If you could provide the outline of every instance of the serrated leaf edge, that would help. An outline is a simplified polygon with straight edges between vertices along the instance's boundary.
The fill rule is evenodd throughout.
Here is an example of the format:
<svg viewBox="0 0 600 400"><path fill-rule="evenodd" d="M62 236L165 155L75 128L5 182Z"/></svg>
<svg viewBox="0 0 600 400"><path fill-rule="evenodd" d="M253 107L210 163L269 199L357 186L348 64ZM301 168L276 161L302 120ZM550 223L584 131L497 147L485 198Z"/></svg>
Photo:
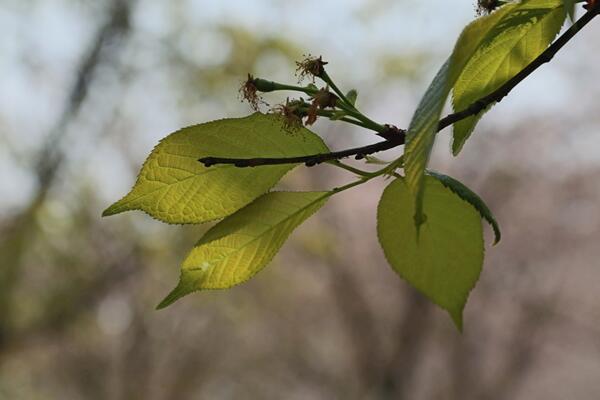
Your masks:
<svg viewBox="0 0 600 400"><path fill-rule="evenodd" d="M184 283L183 278L186 270L181 270L179 282L175 288L157 305L156 309L159 310L167 307L179 299L187 295L198 291L215 290L224 290L243 284L252 278L265 267L269 264L277 253L275 253L271 258L266 261L263 267L247 277L243 280L227 288L201 288L195 287L189 283ZM323 201L323 204L306 217L305 220L309 218L316 213L335 192L333 190L328 192L323 192L323 195L285 218L279 223L284 223L294 216L308 209L318 203ZM268 193L306 193L308 192L292 191L276 191ZM262 197L262 195L255 199L255 200L239 210L236 213L241 211ZM294 227L284 239L284 243L289 237L297 227ZM252 243L260 238L255 238L243 245L246 246ZM266 232L275 228L275 226L268 228Z"/></svg>

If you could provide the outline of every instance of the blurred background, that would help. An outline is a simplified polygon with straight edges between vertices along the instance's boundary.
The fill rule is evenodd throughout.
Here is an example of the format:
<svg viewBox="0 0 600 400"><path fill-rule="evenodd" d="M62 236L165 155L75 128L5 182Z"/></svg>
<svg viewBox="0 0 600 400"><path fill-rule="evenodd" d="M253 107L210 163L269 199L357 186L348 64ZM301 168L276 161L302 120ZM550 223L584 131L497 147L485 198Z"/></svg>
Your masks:
<svg viewBox="0 0 600 400"><path fill-rule="evenodd" d="M600 397L600 245L600 151L598 145L600 82L598 75L600 21L593 22L549 65L543 67L486 116L459 158L450 157L447 131L441 134L432 159L433 166L468 184L486 200L501 224L504 239L496 248L487 244L484 270L465 310L465 333L458 334L449 317L400 280L386 264L375 235L376 205L386 181L377 181L337 196L294 233L275 260L250 282L230 290L194 294L159 312L153 308L177 282L180 262L207 226L167 226L137 211L102 219L101 211L128 191L145 157L160 138L181 127L213 119L247 115L250 107L239 102L238 89L247 74L294 83L295 62L305 54L324 55L329 72L344 89L357 88L360 108L377 121L406 127L419 99L438 67L444 62L463 26L475 16L473 1L344 0L288 2L273 0L210 1L206 0L0 0L0 374L0 399L591 399ZM295 189L324 189L349 180L348 175L328 166L296 169L280 186ZM319 122L313 127L334 150L375 141L371 134L339 123ZM396 152L378 155L391 160ZM267 97L272 105L283 98Z"/></svg>

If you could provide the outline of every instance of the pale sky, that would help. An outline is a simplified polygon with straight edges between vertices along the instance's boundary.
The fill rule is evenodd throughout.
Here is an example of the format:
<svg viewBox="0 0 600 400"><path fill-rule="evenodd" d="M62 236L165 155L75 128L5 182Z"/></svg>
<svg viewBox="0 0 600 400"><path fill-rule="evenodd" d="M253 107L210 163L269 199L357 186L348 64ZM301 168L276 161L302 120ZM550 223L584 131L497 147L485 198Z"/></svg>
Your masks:
<svg viewBox="0 0 600 400"><path fill-rule="evenodd" d="M159 0L140 0L132 23L143 41L161 40L169 34L174 16L195 27L234 24L263 35L283 36L294 40L313 54L324 54L341 84L365 88L378 85L373 80L377 70L375 55L385 52L395 54L427 53L431 58L421 80L402 86L378 87L382 98L395 100L382 104L366 104L367 111L380 120L406 126L414 108L436 70L449 54L463 26L474 17L473 1L421 1L306 0L301 2L269 0L231 1L184 0L179 3ZM31 7L21 1L3 1L0 7L0 141L9 144L17 158L4 146L0 147L0 207L14 208L26 200L33 184L28 172L27 159L17 159L36 150L61 111L74 75L73 69L98 25L98 3L67 0L31 1ZM581 65L590 65L590 37L598 37L600 27L595 24L574 41L551 65L544 67L524 83L488 116L485 123L511 123L522 114L561 112L565 106L580 99L580 93L590 85L578 85L578 76L591 72ZM138 127L144 134L135 138L141 161L159 139L183 123L171 96L168 77L149 75L127 93L126 102L133 112L144 116ZM119 176L119 169L124 168L123 160L105 163L112 151L93 142L86 142L83 131L74 134L74 148L81 152L81 162L96 161L105 165L109 174L116 175L114 179L99 178L105 183L108 198L131 184L129 175ZM197 63L216 62L227 53L227 44L217 35L208 34L185 42ZM206 105L201 107L197 119L224 117L219 110ZM597 146L585 146L581 151L592 159L598 156ZM92 120L87 121L90 130L99 129ZM512 115L509 120L500 117L501 113ZM277 75L284 75L289 71L277 71ZM154 93L148 93L149 84Z"/></svg>

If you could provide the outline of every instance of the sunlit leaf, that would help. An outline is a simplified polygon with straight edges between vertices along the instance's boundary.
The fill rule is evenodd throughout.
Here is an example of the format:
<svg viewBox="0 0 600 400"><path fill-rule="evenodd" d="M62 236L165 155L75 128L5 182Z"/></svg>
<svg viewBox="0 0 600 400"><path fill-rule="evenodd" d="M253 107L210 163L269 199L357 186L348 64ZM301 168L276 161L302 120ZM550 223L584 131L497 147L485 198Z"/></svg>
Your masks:
<svg viewBox="0 0 600 400"><path fill-rule="evenodd" d="M233 213L266 192L296 165L280 165L249 168L240 168L230 165L219 165L206 167L197 160L208 156L242 158L265 157L289 157L328 152L328 148L318 136L303 127L291 133L284 129L279 116L256 113L244 118L219 120L185 128L166 137L152 152L146 161L131 192L107 209L103 215L111 215L130 210L141 210L162 221L170 223L200 223L224 217Z"/></svg>
<svg viewBox="0 0 600 400"><path fill-rule="evenodd" d="M414 221L418 227L425 219L422 210L423 186L425 172L434 142L441 113L451 90L467 66L471 65L471 60L483 51L497 37L501 39L512 32L516 36L525 26L527 32L537 32L537 28L531 28L546 20L544 16L549 13L558 20L560 14L564 19L564 11L554 11L562 8L562 0L525 0L521 2L514 2L504 5L489 15L477 19L466 27L459 38L452 54L438 73L423 97L411 121L407 135L405 168L407 183L415 202L415 210ZM529 52L527 45L527 40L523 40L523 45L517 48ZM497 45L495 51L501 51L503 46ZM478 62L473 64L483 68L483 63ZM548 29L542 23L541 30ZM540 47L536 43L535 50Z"/></svg>
<svg viewBox="0 0 600 400"><path fill-rule="evenodd" d="M476 52L465 66L453 89L453 107L455 111L461 111L477 100L493 92L517 74L543 52L554 39L559 32L565 20L565 11L562 5L562 0L530 0L518 5L513 11L502 18L492 30L488 33ZM457 155L472 132L476 124L486 111L462 120L454 124L453 142L452 146L453 154Z"/></svg>
<svg viewBox="0 0 600 400"><path fill-rule="evenodd" d="M205 289L221 289L228 288L248 280L263 268L276 254L292 231L321 207L333 192L272 192L262 196L246 207L226 218L210 229L194 247L183 263L179 285L162 301L158 308L166 307L181 297L194 291Z"/></svg>
<svg viewBox="0 0 600 400"><path fill-rule="evenodd" d="M405 180L401 178L394 180L385 190L378 206L377 225L379 239L387 259L395 271L410 284L444 309L448 311L459 330L462 330L462 314L469 294L479 277L483 263L484 247L481 217L477 210L454 193L435 178L428 175L425 179L425 193L423 208L427 216L417 238L417 228L413 222L414 206L412 195Z"/></svg>
<svg viewBox="0 0 600 400"><path fill-rule="evenodd" d="M423 221L422 207L423 185L425 170L428 163L441 113L451 89L462 70L470 58L477 50L481 42L503 17L515 9L516 4L510 4L501 7L491 14L477 19L466 27L459 38L451 56L441 68L421 100L412 118L407 134L405 150L405 169L407 184L414 198L415 206L414 222L418 227Z"/></svg>

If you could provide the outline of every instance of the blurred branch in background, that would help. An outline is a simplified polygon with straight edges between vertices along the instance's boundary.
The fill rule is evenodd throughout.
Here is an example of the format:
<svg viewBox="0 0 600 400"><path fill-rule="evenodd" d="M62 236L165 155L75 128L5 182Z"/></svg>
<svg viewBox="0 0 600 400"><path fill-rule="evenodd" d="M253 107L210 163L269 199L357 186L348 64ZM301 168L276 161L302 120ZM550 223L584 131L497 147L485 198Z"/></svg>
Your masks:
<svg viewBox="0 0 600 400"><path fill-rule="evenodd" d="M29 205L24 207L22 211L0 227L0 252L3 256L0 266L0 316L0 358L3 351L3 347L11 343L11 336L19 336L19 340L24 340L22 332L14 332L12 328L14 307L13 294L20 278L20 267L28 246L36 239L37 229L36 213L44 203L47 193L51 189L58 170L65 156L63 147L69 124L77 115L88 94L90 85L100 64L108 61L112 58L111 53L118 50L119 44L128 33L131 8L131 0L116 0L108 7L106 21L98 30L80 64L77 68L76 77L66 105L56 124L50 131L41 147L37 158L35 170L37 179L37 187ZM54 329L47 323L51 321L62 322L63 315L39 323L47 329Z"/></svg>
<svg viewBox="0 0 600 400"><path fill-rule="evenodd" d="M26 171L37 183L32 193L13 215L0 221L0 398L17 399L282 399L432 399L507 398L588 399L600 392L599 317L597 300L600 185L596 183L598 161L594 96L598 93L593 57L598 57L597 28L592 25L562 59L542 70L515 98L525 99L526 114L507 99L486 118L466 155L456 159L444 158L447 148L433 155L434 166L468 182L487 200L503 227L505 240L487 253L488 263L466 311L466 331L459 337L445 315L398 279L385 262L375 239L374 210L386 180L336 198L294 235L282 254L254 280L230 291L198 293L160 313L152 309L176 278L185 253L206 227L166 227L136 213L107 221L99 218L109 186L130 185L144 156L161 136L186 124L251 112L236 100L238 85L250 73L293 82L294 61L309 53L324 55L344 88L357 87L361 106L374 118L405 126L432 70L438 67L473 8L470 2L452 4L362 1L355 5L340 1L303 3L302 10L285 2L123 1L98 2L63 0L55 2L9 2L0 29L36 26L29 11L43 6L53 10L60 26L74 24L68 7L79 7L93 29L62 72L69 79L65 103L30 158ZM281 186L295 190L329 187L344 178L336 169L320 166L291 173ZM335 148L365 145L354 132L319 122L313 127ZM10 150L22 139L18 125L7 124L0 135L0 147L14 137ZM61 46L63 42L46 40L41 29L19 44L25 53L34 39L46 46ZM549 80L556 91L589 81L586 90L562 91L549 106L546 91ZM5 105L0 110L0 123L14 111ZM361 57L348 49L346 40L353 40ZM117 83L107 84L106 74L118 76ZM33 103L39 94L22 93ZM326 18L331 6L337 19ZM580 108L565 111L574 101Z"/></svg>

